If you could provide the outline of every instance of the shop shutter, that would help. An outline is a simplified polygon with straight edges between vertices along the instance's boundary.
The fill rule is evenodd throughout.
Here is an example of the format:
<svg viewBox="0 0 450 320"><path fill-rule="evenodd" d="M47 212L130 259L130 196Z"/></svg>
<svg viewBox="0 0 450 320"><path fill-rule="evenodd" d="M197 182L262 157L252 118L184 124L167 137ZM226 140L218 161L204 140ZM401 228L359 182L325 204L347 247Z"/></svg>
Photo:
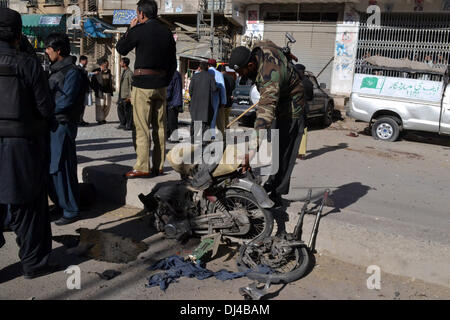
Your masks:
<svg viewBox="0 0 450 320"><path fill-rule="evenodd" d="M304 64L307 70L316 75L321 71L334 55L336 36L336 23L309 23L305 22L301 23L273 22L275 23L265 23L264 28L264 39L272 41L281 47L285 46L286 42L285 33L288 32L292 34L296 40L296 43L291 45L291 52L300 59L298 63ZM333 63L330 63L326 69L319 77L317 81L326 83L328 89L331 87L331 76Z"/></svg>

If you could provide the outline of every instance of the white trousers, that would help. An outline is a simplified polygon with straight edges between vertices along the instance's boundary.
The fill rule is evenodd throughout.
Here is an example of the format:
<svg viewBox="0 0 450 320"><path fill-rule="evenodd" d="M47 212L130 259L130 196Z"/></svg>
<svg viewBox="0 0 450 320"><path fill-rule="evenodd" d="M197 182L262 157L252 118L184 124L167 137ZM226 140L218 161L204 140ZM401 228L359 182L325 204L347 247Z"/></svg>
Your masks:
<svg viewBox="0 0 450 320"><path fill-rule="evenodd" d="M104 93L101 97L96 97L95 101L96 107L96 121L105 121L109 113L111 106L111 94L109 93Z"/></svg>

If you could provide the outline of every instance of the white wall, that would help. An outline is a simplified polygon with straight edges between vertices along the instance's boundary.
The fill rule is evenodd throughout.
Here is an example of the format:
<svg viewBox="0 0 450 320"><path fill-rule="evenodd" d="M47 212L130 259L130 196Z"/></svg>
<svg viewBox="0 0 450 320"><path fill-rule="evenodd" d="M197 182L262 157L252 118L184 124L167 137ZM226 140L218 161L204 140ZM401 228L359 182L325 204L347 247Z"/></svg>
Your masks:
<svg viewBox="0 0 450 320"><path fill-rule="evenodd" d="M352 89L354 70L356 59L358 37L359 25L359 16L350 6L346 5L344 15L343 23L338 24L337 27L334 57L331 84L331 94L338 95L349 96Z"/></svg>
<svg viewBox="0 0 450 320"><path fill-rule="evenodd" d="M395 12L414 12L416 5L416 0L377 0L376 3L380 8L382 12L390 11ZM423 0L423 12L442 12L445 6L450 11L450 0ZM369 1L362 1L356 5L356 10L365 12L369 4Z"/></svg>

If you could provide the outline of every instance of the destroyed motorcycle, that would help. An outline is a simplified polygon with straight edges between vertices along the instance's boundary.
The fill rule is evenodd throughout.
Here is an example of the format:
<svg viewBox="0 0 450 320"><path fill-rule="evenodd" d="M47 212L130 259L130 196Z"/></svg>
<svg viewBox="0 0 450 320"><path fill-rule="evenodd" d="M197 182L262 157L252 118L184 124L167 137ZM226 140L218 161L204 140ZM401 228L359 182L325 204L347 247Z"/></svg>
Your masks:
<svg viewBox="0 0 450 320"><path fill-rule="evenodd" d="M315 252L315 244L322 212L325 205L331 205L332 201L328 197L331 190L320 191L313 196L311 188L305 202L299 214L299 218L294 229L293 233L283 233L263 239L256 239L243 244L240 248L237 264L240 271L252 270L246 277L268 285L272 284L287 283L295 281L299 279L307 273L310 263L312 254ZM302 237L303 221L306 214L316 214L310 238L308 243L302 242ZM272 271L271 273L260 273L258 271L261 266L269 267ZM250 288L242 288L244 295L252 295ZM311 209L309 205L313 202L318 202Z"/></svg>
<svg viewBox="0 0 450 320"><path fill-rule="evenodd" d="M157 230L165 233L166 237L182 241L192 235L202 236L215 233L234 238L238 241L269 237L272 232L274 220L270 209L274 204L269 198L263 187L257 183L256 177L251 172L243 173L240 169L240 165L226 165L222 163L211 165L191 165L177 164L173 159L173 150L166 156L173 169L182 175L182 180L174 181L168 181L157 184L150 193L146 195L140 194L139 197L147 212L151 213L154 219L153 223ZM222 159L225 159L225 151Z"/></svg>

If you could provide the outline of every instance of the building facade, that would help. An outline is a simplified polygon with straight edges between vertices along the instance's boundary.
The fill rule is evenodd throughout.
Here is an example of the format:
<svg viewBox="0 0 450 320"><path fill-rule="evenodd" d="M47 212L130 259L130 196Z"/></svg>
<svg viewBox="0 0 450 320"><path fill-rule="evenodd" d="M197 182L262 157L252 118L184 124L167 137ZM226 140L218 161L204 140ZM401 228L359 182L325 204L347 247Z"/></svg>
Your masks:
<svg viewBox="0 0 450 320"><path fill-rule="evenodd" d="M448 64L450 51L450 0L357 0L270 0L243 0L245 16L245 28L240 40L241 44L251 46L258 40L271 40L281 47L286 45L285 33L289 32L297 41L291 47L292 52L299 58L299 62L305 65L307 69L317 75L319 83L325 83L330 92L336 97L335 101L338 106L343 107L351 92L355 72L368 72L364 66L364 57L371 55L378 55L394 58L406 58L433 63L437 65ZM380 26L374 29L374 19L379 8Z"/></svg>

